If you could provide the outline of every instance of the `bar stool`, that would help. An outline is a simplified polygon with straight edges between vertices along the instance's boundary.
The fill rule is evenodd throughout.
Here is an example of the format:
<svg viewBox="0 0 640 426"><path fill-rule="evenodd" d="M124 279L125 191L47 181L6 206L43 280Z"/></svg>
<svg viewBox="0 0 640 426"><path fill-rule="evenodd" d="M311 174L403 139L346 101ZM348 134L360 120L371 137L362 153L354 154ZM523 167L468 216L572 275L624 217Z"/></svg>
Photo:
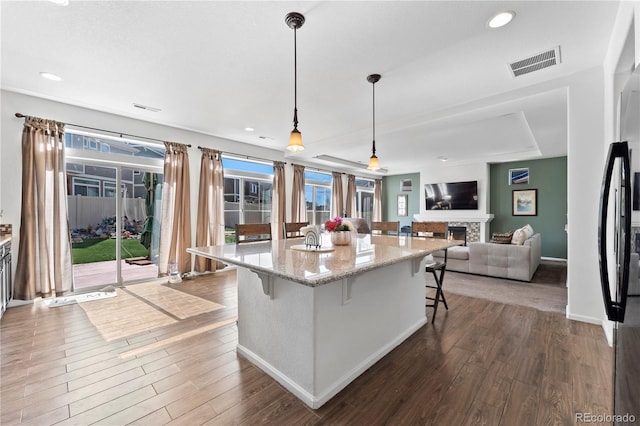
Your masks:
<svg viewBox="0 0 640 426"><path fill-rule="evenodd" d="M446 271L447 249L444 249L444 261L434 261L433 263L427 264L425 269L427 273L432 273L435 281L435 285L431 285L427 282L425 285L426 288L435 289L435 297L425 296L426 300L432 301L432 303L426 303L424 307L433 307L434 309L431 322L434 323L439 302L442 301L446 309L448 310L448 305L442 289L444 276Z"/></svg>

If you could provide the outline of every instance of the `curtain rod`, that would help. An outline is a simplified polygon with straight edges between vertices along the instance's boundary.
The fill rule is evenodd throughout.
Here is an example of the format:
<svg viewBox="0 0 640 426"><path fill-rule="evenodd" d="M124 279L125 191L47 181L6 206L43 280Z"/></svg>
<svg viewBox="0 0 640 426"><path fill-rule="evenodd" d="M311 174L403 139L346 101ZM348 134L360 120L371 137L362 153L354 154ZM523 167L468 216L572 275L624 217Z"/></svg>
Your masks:
<svg viewBox="0 0 640 426"><path fill-rule="evenodd" d="M165 141L158 139L148 137L129 134L118 132L102 129L70 123L64 123L67 125L75 127L87 129L97 131L111 133L119 135L122 139L123 136L134 137L136 138L159 142L163 144L165 143ZM27 116L21 113L15 113L16 118L26 118ZM186 144L187 147L191 147L191 144Z"/></svg>
<svg viewBox="0 0 640 426"><path fill-rule="evenodd" d="M265 162L270 162L279 161L277 160L272 160L256 157L251 156L243 154L239 154L225 151L217 150L219 149L205 147L201 146L196 147L201 150L206 149L208 149L218 151L224 154L230 155L242 158L255 160ZM282 162L283 164L287 164L286 162Z"/></svg>

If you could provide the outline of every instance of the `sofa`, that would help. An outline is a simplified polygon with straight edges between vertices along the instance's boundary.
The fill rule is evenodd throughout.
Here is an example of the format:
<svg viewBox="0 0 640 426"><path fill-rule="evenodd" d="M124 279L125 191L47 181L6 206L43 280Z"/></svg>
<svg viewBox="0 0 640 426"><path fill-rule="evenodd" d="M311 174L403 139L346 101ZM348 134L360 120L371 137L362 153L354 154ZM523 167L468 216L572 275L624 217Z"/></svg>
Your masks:
<svg viewBox="0 0 640 426"><path fill-rule="evenodd" d="M372 232L371 231L367 222L365 219L348 217L345 217L344 220L348 221L353 225L355 229L358 234L369 234Z"/></svg>
<svg viewBox="0 0 640 426"><path fill-rule="evenodd" d="M456 246L448 249L446 270L476 274L530 282L540 263L541 255L541 235L537 233L526 239L522 244L505 244L473 242L466 246ZM443 262L444 251L433 253L434 260Z"/></svg>

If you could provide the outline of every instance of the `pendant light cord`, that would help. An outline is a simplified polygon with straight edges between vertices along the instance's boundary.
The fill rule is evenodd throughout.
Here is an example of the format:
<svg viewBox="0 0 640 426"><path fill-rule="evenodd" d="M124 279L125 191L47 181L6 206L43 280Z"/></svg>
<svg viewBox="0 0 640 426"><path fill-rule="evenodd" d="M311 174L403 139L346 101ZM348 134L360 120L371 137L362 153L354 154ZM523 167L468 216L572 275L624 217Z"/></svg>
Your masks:
<svg viewBox="0 0 640 426"><path fill-rule="evenodd" d="M373 89L373 119L372 121L373 133L372 153L374 156L376 151L375 144L375 81L372 85Z"/></svg>
<svg viewBox="0 0 640 426"><path fill-rule="evenodd" d="M294 28L294 120L293 118L294 129L297 130L298 121L297 116L297 36L296 38L297 32L297 28Z"/></svg>

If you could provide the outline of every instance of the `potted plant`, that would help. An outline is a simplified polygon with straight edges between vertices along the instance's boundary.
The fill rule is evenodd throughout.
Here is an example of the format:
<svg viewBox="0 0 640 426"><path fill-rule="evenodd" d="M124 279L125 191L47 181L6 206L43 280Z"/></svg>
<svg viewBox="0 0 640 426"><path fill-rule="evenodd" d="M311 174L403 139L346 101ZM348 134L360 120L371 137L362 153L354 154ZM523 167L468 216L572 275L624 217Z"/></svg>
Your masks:
<svg viewBox="0 0 640 426"><path fill-rule="evenodd" d="M355 229L352 224L348 221L342 219L342 218L338 216L333 219L326 221L324 227L325 231L329 232L331 236L331 242L335 245L349 245L351 242L351 234Z"/></svg>

